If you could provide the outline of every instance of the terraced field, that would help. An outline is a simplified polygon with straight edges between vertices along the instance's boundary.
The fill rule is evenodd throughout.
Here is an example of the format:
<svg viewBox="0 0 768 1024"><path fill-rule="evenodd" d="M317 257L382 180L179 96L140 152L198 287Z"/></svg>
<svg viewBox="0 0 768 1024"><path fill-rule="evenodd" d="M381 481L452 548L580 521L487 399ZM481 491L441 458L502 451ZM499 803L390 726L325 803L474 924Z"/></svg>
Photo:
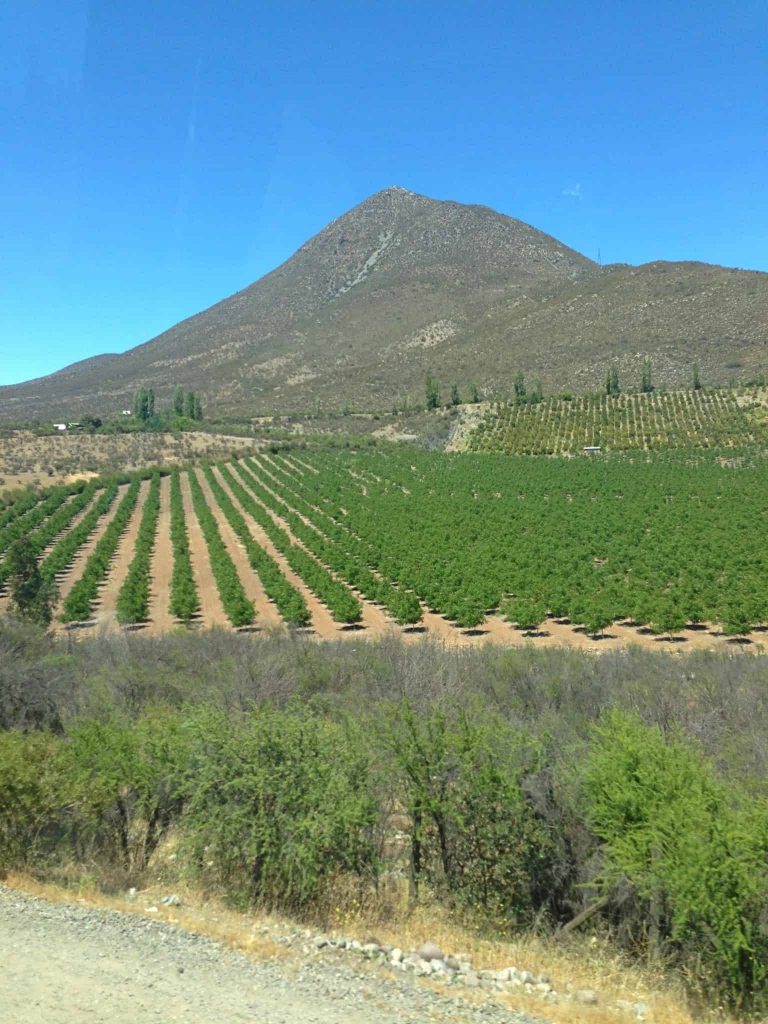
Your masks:
<svg viewBox="0 0 768 1024"><path fill-rule="evenodd" d="M457 432L457 447L474 452L500 452L512 454L555 454L580 452L585 447L598 446L604 451L655 450L702 447L710 449L768 443L768 407L764 388L740 391L724 390L709 391L697 390L609 395L585 395L545 399L536 404L500 403L490 408L476 424L477 413L467 425L468 429Z"/></svg>
<svg viewBox="0 0 768 1024"><path fill-rule="evenodd" d="M126 628L162 633L174 628L299 629L321 639L400 633L413 641L426 635L451 644L493 643L586 646L604 649L634 643L681 649L763 643L768 620L766 531L765 460L757 454L663 456L593 460L458 456L402 450L383 453L264 453L161 474L148 471L123 484L94 480L26 497L0 514L0 580L9 575L3 553L22 532L34 542L44 574L55 578L60 588L55 628L80 631ZM0 590L0 610L8 606L8 593Z"/></svg>

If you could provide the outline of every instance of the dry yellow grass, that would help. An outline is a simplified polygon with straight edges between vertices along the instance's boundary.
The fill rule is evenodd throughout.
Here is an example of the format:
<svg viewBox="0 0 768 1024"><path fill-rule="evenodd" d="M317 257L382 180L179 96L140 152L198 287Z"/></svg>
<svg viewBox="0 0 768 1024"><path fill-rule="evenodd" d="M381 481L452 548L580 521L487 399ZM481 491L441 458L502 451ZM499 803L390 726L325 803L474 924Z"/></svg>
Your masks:
<svg viewBox="0 0 768 1024"><path fill-rule="evenodd" d="M347 893L345 899L322 916L324 930L364 941L375 941L410 950L429 940L436 943L447 952L467 954L476 969L497 969L512 966L550 975L556 991L561 994L591 988L600 996L597 1005L546 1001L536 992L493 993L469 989L451 991L472 1002L496 1001L511 1009L522 1010L557 1024L628 1024L636 1018L617 1005L620 1001L645 1003L648 1024L699 1024L704 1020L726 1024L736 1024L736 1019L715 1009L706 1014L697 1014L688 1006L682 986L658 969L633 964L603 942L594 939L574 939L562 944L528 935L505 941L492 941L460 923L438 906L425 906L410 910L389 900L386 923L382 921L381 908L359 902ZM241 913L193 889L175 886L183 901L180 907L165 907L159 900L170 888L154 884L139 891L135 897L108 895L88 884L67 888L17 873L9 873L5 881L9 887L55 902L72 902L146 916L210 937L257 960L290 955L277 939L305 926L278 915L259 912ZM441 986L425 977L419 981L441 992Z"/></svg>
<svg viewBox="0 0 768 1024"><path fill-rule="evenodd" d="M645 1020L662 1024L692 1024L700 1020L688 1006L683 988L660 971L636 966L600 940L575 938L561 944L526 934L504 941L488 939L458 922L443 908L430 905L396 915L391 922L383 923L362 906L349 900L331 921L347 936L363 940L374 936L380 942L412 949L429 940L447 952L467 954L476 969L499 969L510 966L550 975L555 990L561 994L592 988L599 996L599 1004L592 1006L570 1002L558 1003L544 1002L540 995L517 991L496 996L504 1005L543 1016L557 1024L626 1024L634 1018L616 1005L619 1001L642 1002L649 1008ZM732 1018L713 1014L710 1019L735 1024Z"/></svg>
<svg viewBox="0 0 768 1024"><path fill-rule="evenodd" d="M169 889L154 886L140 890L135 896L106 894L94 886L86 884L71 887L38 880L28 875L10 871L4 880L4 885L53 902L73 903L147 917L180 927L193 934L205 935L218 941L229 948L243 952L256 959L267 959L286 955L285 948L276 942L272 935L280 928L279 921L265 914L245 914L232 910L216 900L205 898L199 893L176 888L181 895L181 906L165 906L160 901Z"/></svg>

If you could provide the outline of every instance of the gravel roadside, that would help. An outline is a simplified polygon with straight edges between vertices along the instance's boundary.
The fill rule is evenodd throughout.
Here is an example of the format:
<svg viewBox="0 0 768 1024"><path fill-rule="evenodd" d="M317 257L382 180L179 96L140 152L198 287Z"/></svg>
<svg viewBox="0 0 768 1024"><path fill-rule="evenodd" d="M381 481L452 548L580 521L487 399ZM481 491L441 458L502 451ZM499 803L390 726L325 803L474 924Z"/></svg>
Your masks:
<svg viewBox="0 0 768 1024"><path fill-rule="evenodd" d="M450 1024L542 1024L526 1014L510 1012L488 1000L474 1005L461 998L435 992L425 983L406 975L398 976L368 961L349 963L349 957L331 951L305 957L290 954L277 960L256 961L213 940L143 916L65 903L53 903L0 886L0 1020L12 1024L144 1024L149 1021L207 1024L214 1022L261 1024L424 1024L429 1021Z"/></svg>

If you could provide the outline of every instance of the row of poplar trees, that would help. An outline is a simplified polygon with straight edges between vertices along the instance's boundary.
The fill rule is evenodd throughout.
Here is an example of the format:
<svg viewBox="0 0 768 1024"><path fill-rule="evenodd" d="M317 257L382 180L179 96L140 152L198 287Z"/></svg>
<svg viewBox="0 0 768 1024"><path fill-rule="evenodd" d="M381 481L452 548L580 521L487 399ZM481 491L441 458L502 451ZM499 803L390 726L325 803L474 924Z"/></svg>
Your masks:
<svg viewBox="0 0 768 1024"><path fill-rule="evenodd" d="M181 387L177 387L174 392L172 408L174 415L198 421L203 420L203 412L200 397L193 391L184 391ZM145 422L155 417L155 394L152 388L141 387L135 394L133 411L136 419Z"/></svg>

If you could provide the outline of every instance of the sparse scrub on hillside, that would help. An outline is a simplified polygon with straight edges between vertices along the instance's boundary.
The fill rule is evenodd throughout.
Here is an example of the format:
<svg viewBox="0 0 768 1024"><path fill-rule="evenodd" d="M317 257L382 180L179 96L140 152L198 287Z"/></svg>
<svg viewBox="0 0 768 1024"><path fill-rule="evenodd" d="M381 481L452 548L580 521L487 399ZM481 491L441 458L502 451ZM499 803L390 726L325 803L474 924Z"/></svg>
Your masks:
<svg viewBox="0 0 768 1024"><path fill-rule="evenodd" d="M252 437L226 435L226 431L222 429L215 435L198 430L172 433L168 431L106 434L57 433L52 436L40 437L27 430L16 430L8 437L0 437L0 476L37 487L63 479L67 484L71 475L117 474L136 471L146 467L176 465L207 457L220 459L233 452L250 449L254 443ZM0 512L0 528L5 514L10 508ZM53 478L49 476L48 469L53 469ZM24 500L31 500L30 491Z"/></svg>

